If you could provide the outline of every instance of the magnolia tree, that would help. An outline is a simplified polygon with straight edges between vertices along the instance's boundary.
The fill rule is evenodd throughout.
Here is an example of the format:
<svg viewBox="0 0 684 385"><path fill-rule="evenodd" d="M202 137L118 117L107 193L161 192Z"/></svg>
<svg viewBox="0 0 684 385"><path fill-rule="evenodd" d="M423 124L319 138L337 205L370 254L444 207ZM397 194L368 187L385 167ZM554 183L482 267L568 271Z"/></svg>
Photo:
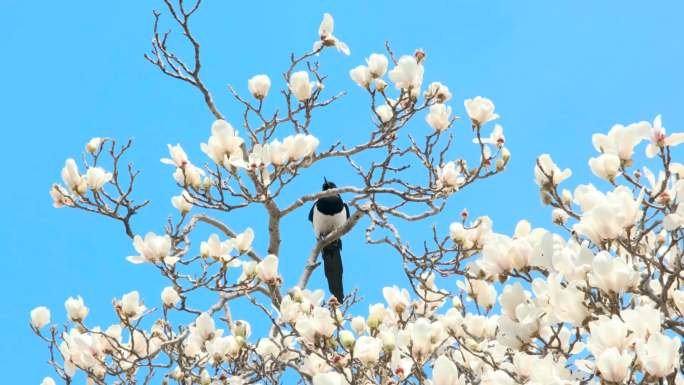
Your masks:
<svg viewBox="0 0 684 385"><path fill-rule="evenodd" d="M152 52L144 56L164 74L198 88L215 119L207 142L199 145L208 158L192 162L179 144L169 147L168 163L181 193L171 199L178 213L166 223L164 234L139 235L131 220L148 202L133 198L137 172L123 160L132 142L119 143L111 138L93 138L87 145L82 167L69 158L61 172L62 182L49 190L55 206L82 210L117 219L134 244L130 263L151 265L168 281L155 308L146 307L136 290L115 299L113 324L98 326L88 323L89 310L81 297L67 299L65 323L52 324L49 309L40 306L31 312L31 328L49 346L49 363L67 385L80 372L90 384L249 384L302 383L320 385L361 384L683 384L681 340L684 335L684 275L682 271L684 207L684 166L671 160L671 148L684 140L684 134L667 135L660 120L613 126L607 134L595 134L592 139L598 155L588 161L592 172L612 185L605 193L591 184L581 184L572 191L561 187L572 171L560 168L546 154L539 157L533 171L542 197L558 227L550 231L520 220L513 235L495 234L489 217L469 218L465 210L444 233L428 223L458 191L504 170L510 157L501 126L490 123L499 118L491 101L480 96L464 101L468 124L454 128L449 89L439 82L423 85L425 52L395 57L389 45L349 72L351 79L367 94L372 112L367 138L354 144L319 143L313 119L318 110L332 105L343 94L329 95L316 55L349 54L349 48L333 34L333 17L325 14L311 52L292 56L277 96L268 75L257 75L247 81L250 96L229 88L233 98L244 108L238 132L221 113L201 78L200 46L188 23L201 5L164 0L169 14L194 49L189 60L180 58L168 45L168 33L159 32L160 13L155 12ZM386 287L383 292L386 303L370 304L367 313L351 314L350 308L361 300L355 293L343 300L325 300L323 290L306 289L321 249L363 222L366 243L390 246L401 260L411 288ZM282 254L281 221L290 214L302 215L316 199L342 193L352 212L345 224L314 244L294 286L285 285L277 269ZM356 183L288 200L281 197L313 164L340 157L357 176ZM241 209L254 206L265 207L269 231L255 234L251 229L236 229L230 222ZM450 149L452 129L469 130L479 156L468 163ZM270 326L264 335L252 335L247 315L230 312L235 299L244 299ZM415 250L399 235L404 222L425 222L426 242ZM632 154L643 141L647 158L656 158L657 171L635 165ZM426 136L406 132L408 122L418 119L432 128ZM212 228L214 233L205 240L193 236L198 225ZM281 97L279 110L265 111L263 100ZM266 249L252 247L253 239L263 237ZM197 307L212 298L212 306ZM159 299L146 298L147 306Z"/></svg>

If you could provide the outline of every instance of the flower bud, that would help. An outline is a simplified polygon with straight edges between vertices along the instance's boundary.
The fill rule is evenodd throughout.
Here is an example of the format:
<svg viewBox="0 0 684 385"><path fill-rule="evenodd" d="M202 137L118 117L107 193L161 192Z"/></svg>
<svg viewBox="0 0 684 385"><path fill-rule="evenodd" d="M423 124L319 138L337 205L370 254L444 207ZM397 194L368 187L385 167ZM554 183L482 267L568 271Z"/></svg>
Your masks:
<svg viewBox="0 0 684 385"><path fill-rule="evenodd" d="M165 307L171 308L176 306L176 305L181 299L179 295L173 287L169 286L163 289L161 294L161 298L163 303Z"/></svg>
<svg viewBox="0 0 684 385"><path fill-rule="evenodd" d="M350 350L354 347L355 339L354 334L347 330L343 330L339 333L339 337L343 347L348 350Z"/></svg>
<svg viewBox="0 0 684 385"><path fill-rule="evenodd" d="M503 149L502 147L501 153L503 161L506 163L509 161L511 155L509 150L505 147Z"/></svg>
<svg viewBox="0 0 684 385"><path fill-rule="evenodd" d="M50 311L47 307L41 306L35 308L30 312L31 318L31 324L35 329L39 329L50 323Z"/></svg>
<svg viewBox="0 0 684 385"><path fill-rule="evenodd" d="M256 99L260 100L264 99L267 95L269 91L271 84L270 78L266 75L262 74L260 75L256 75L248 80L248 87L250 92Z"/></svg>
<svg viewBox="0 0 684 385"><path fill-rule="evenodd" d="M103 142L103 140L102 139L98 137L94 137L87 143L85 147L86 151L92 154L94 154L98 152Z"/></svg>
<svg viewBox="0 0 684 385"><path fill-rule="evenodd" d="M504 169L505 163L503 159L497 159L495 163L496 171L500 172L501 171Z"/></svg>

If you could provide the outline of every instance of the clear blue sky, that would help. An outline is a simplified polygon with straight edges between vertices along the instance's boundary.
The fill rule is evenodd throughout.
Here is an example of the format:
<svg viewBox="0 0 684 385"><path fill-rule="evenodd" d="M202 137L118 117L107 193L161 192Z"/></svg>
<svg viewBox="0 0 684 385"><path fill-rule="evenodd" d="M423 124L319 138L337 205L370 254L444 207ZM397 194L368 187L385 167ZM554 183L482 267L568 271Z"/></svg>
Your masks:
<svg viewBox="0 0 684 385"><path fill-rule="evenodd" d="M536 155L548 151L560 165L572 167L575 175L568 186L592 180L585 160L592 154L590 133L608 130L612 124L651 119L660 112L669 131L684 127L684 30L682 2L640 1L438 1L417 7L415 2L368 2L364 1L270 2L266 5L207 0L193 24L204 49L204 77L226 117L238 125L241 111L224 90L229 82L246 94L246 78L264 72L278 80L292 50L300 52L311 48L323 11L334 14L337 34L352 48L350 58L328 51L321 58L330 92L347 89L350 95L318 117L313 129L325 146L340 136L354 139L370 128L365 96L346 74L370 53L382 51L384 40L391 40L396 53L410 53L420 46L427 52L426 81L441 80L452 89L454 111L463 117L462 99L482 95L495 100L513 157L507 172L456 195L437 222L443 231L465 206L475 215L488 214L494 221L496 231L510 232L519 218L529 218L536 227L549 225L549 210L541 206L531 172ZM50 373L45 346L28 330L28 310L40 304L52 308L54 320L65 320L63 303L67 296L82 294L92 311L88 321L107 325L114 320L110 299L137 288L150 305L156 305L163 282L149 266L134 266L123 259L134 251L117 223L70 209L53 210L48 192L66 157L78 157L87 139L95 136L137 139L131 158L142 171L138 195L154 201L135 221L136 232L160 231L167 213L174 213L168 198L178 192L170 177L172 170L157 161L166 154L166 144L181 142L198 164L203 158L198 144L207 139L212 119L195 89L164 77L142 59L149 46L153 9L162 7L162 1L43 1L0 0L0 33L3 55L0 67L3 78L0 96L1 158L5 173L0 191L4 217L0 223L3 309L0 313L0 365L5 383L37 384ZM404 280L399 259L387 250L365 246L358 231L345 237L345 286L359 288L369 303L381 300L381 287ZM288 219L281 265L287 286L293 285L311 244L305 208ZM263 247L263 223L248 223L243 216L219 215L238 229L252 224L257 231L257 247ZM319 168L304 176L301 192L318 190L323 173ZM456 124L458 151L469 146L466 124ZM325 288L321 270L316 271L310 286ZM425 133L427 128L420 116L412 130ZM416 233L429 229L431 221L412 228ZM235 317L248 309L238 308Z"/></svg>

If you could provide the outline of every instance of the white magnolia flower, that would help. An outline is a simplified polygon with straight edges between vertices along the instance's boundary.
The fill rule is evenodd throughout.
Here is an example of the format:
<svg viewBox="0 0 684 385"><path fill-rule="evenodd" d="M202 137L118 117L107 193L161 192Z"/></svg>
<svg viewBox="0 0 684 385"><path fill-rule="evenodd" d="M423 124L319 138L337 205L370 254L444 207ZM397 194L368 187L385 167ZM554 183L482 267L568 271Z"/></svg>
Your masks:
<svg viewBox="0 0 684 385"><path fill-rule="evenodd" d="M270 156L269 162L275 166L280 166L285 164L289 159L288 148L282 143L279 140L275 139L267 145L269 148L268 152Z"/></svg>
<svg viewBox="0 0 684 385"><path fill-rule="evenodd" d="M415 56L407 55L403 55L399 60L397 64L393 69L389 71L389 77L392 82L394 82L397 89L405 89L403 90L411 89L415 91L419 90L423 81L424 69L422 64L418 62Z"/></svg>
<svg viewBox="0 0 684 385"><path fill-rule="evenodd" d="M590 158L588 163L590 167L593 174L601 178L611 182L614 181L615 177L620 174L620 159L616 154L605 153L598 157L594 157Z"/></svg>
<svg viewBox="0 0 684 385"><path fill-rule="evenodd" d="M182 213L180 214L186 214L190 211L193 206L194 201L192 197L188 192L184 190L180 195L171 198L172 205Z"/></svg>
<svg viewBox="0 0 684 385"><path fill-rule="evenodd" d="M492 276L496 276L500 274L514 270L521 270L528 266L533 252L532 245L528 242L526 238L520 237L513 239L500 234L494 234L485 239L485 243L482 250L482 258L476 262L481 269L486 273Z"/></svg>
<svg viewBox="0 0 684 385"><path fill-rule="evenodd" d="M376 107L375 111L378 116L380 120L380 122L385 123L389 122L394 116L394 114L393 110L389 105L385 104L384 104L377 107Z"/></svg>
<svg viewBox="0 0 684 385"><path fill-rule="evenodd" d="M456 365L452 361L444 355L440 355L435 361L432 374L433 378L433 385L457 385L463 382L459 381L458 372Z"/></svg>
<svg viewBox="0 0 684 385"><path fill-rule="evenodd" d="M654 157L658 153L660 148L667 146L676 146L684 142L684 133L675 133L669 136L666 135L666 130L662 125L662 120L661 115L657 115L651 128L650 138L651 142L646 146L646 155L650 158Z"/></svg>
<svg viewBox="0 0 684 385"><path fill-rule="evenodd" d="M372 78L379 78L383 77L387 70L388 66L388 60L386 56L382 54L372 53L366 60L367 66L369 73Z"/></svg>
<svg viewBox="0 0 684 385"><path fill-rule="evenodd" d="M604 195L586 186L579 186L575 193L576 197L582 207L583 212L579 223L574 224L573 229L579 233L588 237L593 242L599 245L602 241L615 239L622 235L625 230L634 226L641 213L640 208L644 193L643 188L635 202L631 190L625 186L618 186L615 190Z"/></svg>
<svg viewBox="0 0 684 385"><path fill-rule="evenodd" d="M466 99L464 103L467 113L471 120L475 121L478 125L482 125L488 122L499 118L498 114L494 113L495 107L494 103L489 99L478 96L473 99Z"/></svg>
<svg viewBox="0 0 684 385"><path fill-rule="evenodd" d="M451 224L449 228L450 232L450 236L453 241L458 243L462 243L465 242L468 232L462 224L457 222L455 222Z"/></svg>
<svg viewBox="0 0 684 385"><path fill-rule="evenodd" d="M315 374L312 379L313 385L343 385L347 382L344 381L344 377L340 374L336 372L332 371L333 372L321 373Z"/></svg>
<svg viewBox="0 0 684 385"><path fill-rule="evenodd" d="M45 377L41 383L40 385L56 385L55 381L50 377Z"/></svg>
<svg viewBox="0 0 684 385"><path fill-rule="evenodd" d="M595 257L592 264L592 269L588 274L589 283L607 293L618 294L637 286L639 281L639 273L634 268L629 265L620 257L612 257L607 251L601 251Z"/></svg>
<svg viewBox="0 0 684 385"><path fill-rule="evenodd" d="M271 84L270 78L264 74L260 74L254 76L248 80L248 88L250 92L255 98L260 100L264 99L267 95L269 91Z"/></svg>
<svg viewBox="0 0 684 385"><path fill-rule="evenodd" d="M451 99L452 95L449 90L447 86L439 82L432 82L427 89L424 94L425 98L434 98L439 103L444 103Z"/></svg>
<svg viewBox="0 0 684 385"><path fill-rule="evenodd" d="M322 22L320 24L318 33L320 40L316 41L313 46L313 51L318 51L321 47L326 46L333 46L340 52L346 55L350 55L350 51L348 46L343 42L338 39L333 35L334 29L334 21L332 16L328 13L324 13Z"/></svg>
<svg viewBox="0 0 684 385"><path fill-rule="evenodd" d="M163 262L169 265L175 264L180 258L168 256L171 250L171 239L169 235L161 236L149 231L143 238L138 235L134 237L133 245L135 249L140 255L130 256L126 258L130 263L139 264L145 262L156 263Z"/></svg>
<svg viewBox="0 0 684 385"><path fill-rule="evenodd" d="M457 287L467 293L469 297L473 299L480 306L486 309L491 309L496 303L497 293L495 288L486 281L477 279L469 279L467 282L461 281L456 282Z"/></svg>
<svg viewBox="0 0 684 385"><path fill-rule="evenodd" d="M241 265L243 271L238 279L238 283L239 282L249 281L253 279L257 276L257 261L243 261Z"/></svg>
<svg viewBox="0 0 684 385"><path fill-rule="evenodd" d="M621 320L618 316L614 315L610 317L603 315L596 320L589 323L589 328L590 332L587 344L587 348L596 358L606 351L612 348L616 349L620 351L627 349L634 343L634 337L631 333L626 323Z"/></svg>
<svg viewBox="0 0 684 385"><path fill-rule="evenodd" d="M465 179L456 168L456 164L452 161L450 161L443 166L439 171L438 176L438 185L452 188L457 190L464 182L465 184Z"/></svg>
<svg viewBox="0 0 684 385"><path fill-rule="evenodd" d="M65 165L61 172L61 177L65 185L70 191L79 195L85 194L87 186L87 182L85 177L79 173L78 167L75 161L71 158L66 160Z"/></svg>
<svg viewBox="0 0 684 385"><path fill-rule="evenodd" d="M361 335L365 332L366 328L366 323L365 319L361 316L357 316L353 318L352 317L351 325L353 330L354 330L357 335Z"/></svg>
<svg viewBox="0 0 684 385"><path fill-rule="evenodd" d="M89 140L85 147L86 151L92 154L96 153L100 150L101 146L104 141L102 138L98 137L94 137Z"/></svg>
<svg viewBox="0 0 684 385"><path fill-rule="evenodd" d="M505 143L505 138L502 126L498 124L496 124L492 132L489 137L484 138L480 139L483 144L490 144L495 146L498 148L502 148ZM473 143L479 143L477 138L473 138Z"/></svg>
<svg viewBox="0 0 684 385"><path fill-rule="evenodd" d="M351 79L358 85L363 88L368 88L372 79L371 78L371 74L368 68L364 65L360 65L349 71Z"/></svg>
<svg viewBox="0 0 684 385"><path fill-rule="evenodd" d="M175 180L179 185L184 187L189 186L195 189L199 189L203 184L202 178L204 175L204 171L198 167L191 164L186 164L186 166L182 168L177 168L174 173L173 176Z"/></svg>
<svg viewBox="0 0 684 385"><path fill-rule="evenodd" d="M607 135L603 134L594 134L592 137L592 142L595 149L602 153L608 153L616 155L623 161L630 160L633 154L634 147L645 138L649 137L651 128L648 122L643 121L625 126L618 124L613 126Z"/></svg>
<svg viewBox="0 0 684 385"><path fill-rule="evenodd" d="M380 352L382 349L382 345L381 341L376 338L367 336L359 337L354 346L354 356L360 360L366 365L374 364L378 360Z"/></svg>
<svg viewBox="0 0 684 385"><path fill-rule="evenodd" d="M230 240L225 241L221 242L218 235L214 233L215 234L211 234L207 241L201 242L200 247L200 253L203 258L221 259L225 261L232 259L229 254L234 248L234 243Z"/></svg>
<svg viewBox="0 0 684 385"><path fill-rule="evenodd" d="M177 291L173 287L169 286L163 289L161 293L161 298L163 305L170 308L175 306L181 299Z"/></svg>
<svg viewBox="0 0 684 385"><path fill-rule="evenodd" d="M247 163L242 165L244 167L248 167L253 170L262 169L266 168L270 163L271 158L270 151L270 144L262 145L257 143L254 146L248 157Z"/></svg>
<svg viewBox="0 0 684 385"><path fill-rule="evenodd" d="M404 311L408 309L410 304L409 292L405 289L400 290L396 285L392 287L383 287L383 295L388 304L390 309L394 310L400 316Z"/></svg>
<svg viewBox="0 0 684 385"><path fill-rule="evenodd" d="M312 344L316 342L317 336L330 337L336 328L334 320L327 309L317 306L312 311L310 315L300 315L295 322L295 328L303 338L305 342Z"/></svg>
<svg viewBox="0 0 684 385"><path fill-rule="evenodd" d="M354 335L351 331L347 330L343 330L339 332L339 337L343 347L344 347L349 350L353 347L355 343L355 339Z"/></svg>
<svg viewBox="0 0 684 385"><path fill-rule="evenodd" d="M681 344L681 338L671 338L659 332L649 336L647 342L638 341L636 349L638 358L646 372L655 377L661 378L670 374L679 367L679 351Z"/></svg>
<svg viewBox="0 0 684 385"><path fill-rule="evenodd" d="M572 171L568 168L561 171L559 167L555 164L549 154L543 154L538 157L537 162L534 168L535 178L537 185L541 187L546 185L550 182L555 186L567 179L572 175Z"/></svg>
<svg viewBox="0 0 684 385"><path fill-rule="evenodd" d="M318 139L312 135L296 134L297 135L285 137L282 145L287 153L290 160L295 160L306 157L313 154L320 143Z"/></svg>
<svg viewBox="0 0 684 385"><path fill-rule="evenodd" d="M211 128L212 134L206 143L200 145L201 150L217 164L224 164L232 156L242 158L242 151L241 147L245 141L238 136L238 132L234 129L232 125L223 119L219 119L214 122Z"/></svg>
<svg viewBox="0 0 684 385"><path fill-rule="evenodd" d="M247 321L243 320L236 320L231 327L231 333L236 337L246 340L250 337L251 333L251 325Z"/></svg>
<svg viewBox="0 0 684 385"><path fill-rule="evenodd" d="M448 128L451 122L451 108L441 103L435 103L430 108L429 113L426 117L426 121L434 130L439 132L443 131Z"/></svg>
<svg viewBox="0 0 684 385"><path fill-rule="evenodd" d="M291 91L298 100L302 102L306 100L311 96L313 88L315 83L310 81L309 78L308 72L304 71L297 71L292 74L289 79L288 86Z"/></svg>
<svg viewBox="0 0 684 385"><path fill-rule="evenodd" d="M256 268L257 275L261 281L267 282L271 283L277 280L278 276L278 259L274 254L269 254L263 261L259 262Z"/></svg>
<svg viewBox="0 0 684 385"><path fill-rule="evenodd" d="M244 232L237 235L236 237L229 240L230 241L229 245L237 249L242 255L251 249L251 245L254 239L254 233L251 227L248 227Z"/></svg>
<svg viewBox="0 0 684 385"><path fill-rule="evenodd" d="M51 197L53 201L53 208L60 208L64 206L71 206L71 198L69 193L63 189L63 187L57 184L53 184L49 192Z"/></svg>
<svg viewBox="0 0 684 385"><path fill-rule="evenodd" d="M106 172L103 168L99 167L89 167L86 174L86 179L88 188L94 191L100 191L104 185L112 180L112 173Z"/></svg>
<svg viewBox="0 0 684 385"><path fill-rule="evenodd" d="M171 158L162 158L161 162L165 164L172 165L176 166L178 168L183 168L190 163L187 155L179 143L174 146L168 144L167 147L168 147Z"/></svg>
<svg viewBox="0 0 684 385"><path fill-rule="evenodd" d="M140 318L146 309L143 303L140 299L138 291L133 291L123 295L119 303L121 307L122 312L125 317L131 320L136 320Z"/></svg>
<svg viewBox="0 0 684 385"><path fill-rule="evenodd" d="M31 319L31 324L35 329L39 329L45 326L50 323L50 311L47 307L42 306L34 308L30 313Z"/></svg>
<svg viewBox="0 0 684 385"><path fill-rule="evenodd" d="M413 359L409 357L405 357L404 355L400 353L398 349L395 349L392 353L390 364L390 368L393 374L397 375L401 379L405 379L411 372L413 365Z"/></svg>
<svg viewBox="0 0 684 385"><path fill-rule="evenodd" d="M596 360L596 366L603 379L609 382L618 383L622 383L626 379L630 372L631 363L633 356L625 351L620 351L615 348L610 348L599 355Z"/></svg>
<svg viewBox="0 0 684 385"><path fill-rule="evenodd" d="M65 302L65 308L69 319L74 322L79 322L83 321L88 314L89 310L85 305L83 300L79 295L77 298L69 297Z"/></svg>
<svg viewBox="0 0 684 385"><path fill-rule="evenodd" d="M201 314L196 318L194 326L190 326L190 333L197 336L204 341L213 339L216 333L215 323L213 319L207 312Z"/></svg>
<svg viewBox="0 0 684 385"><path fill-rule="evenodd" d="M559 208L556 208L552 210L552 212L551 217L553 222L561 225L566 223L569 218L569 214L564 210Z"/></svg>

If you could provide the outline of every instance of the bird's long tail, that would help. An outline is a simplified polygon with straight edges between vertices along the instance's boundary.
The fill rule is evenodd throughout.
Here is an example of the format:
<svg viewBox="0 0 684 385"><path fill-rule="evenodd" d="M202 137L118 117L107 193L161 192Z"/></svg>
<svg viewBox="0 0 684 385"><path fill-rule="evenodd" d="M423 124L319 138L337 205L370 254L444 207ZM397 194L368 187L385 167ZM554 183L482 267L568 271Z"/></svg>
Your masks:
<svg viewBox="0 0 684 385"><path fill-rule="evenodd" d="M343 273L343 269L341 255L341 240L337 240L323 248L322 253L324 264L324 269L330 291L337 299L341 303L344 299L344 294L342 277Z"/></svg>

